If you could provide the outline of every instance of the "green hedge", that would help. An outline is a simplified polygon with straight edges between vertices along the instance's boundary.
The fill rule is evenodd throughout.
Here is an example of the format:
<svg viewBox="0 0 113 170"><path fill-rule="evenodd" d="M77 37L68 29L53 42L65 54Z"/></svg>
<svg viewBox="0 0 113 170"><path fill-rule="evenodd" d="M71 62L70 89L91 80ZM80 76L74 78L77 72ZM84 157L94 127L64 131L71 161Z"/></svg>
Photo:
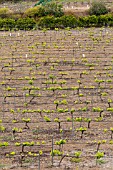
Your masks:
<svg viewBox="0 0 113 170"><path fill-rule="evenodd" d="M15 23L16 25L15 20L11 19L5 19L7 18L3 19L0 19L0 30L10 30L14 28L15 28Z"/></svg>
<svg viewBox="0 0 113 170"><path fill-rule="evenodd" d="M39 29L44 28L48 28L53 29L57 27L60 28L64 28L68 27L72 28L81 27L96 27L109 26L113 26L113 15L109 14L105 14L107 15L94 16L96 15L81 17L78 19L73 16L69 15L70 16L65 16L54 18L56 17L50 16L46 16L39 19L37 24Z"/></svg>
<svg viewBox="0 0 113 170"><path fill-rule="evenodd" d="M36 21L32 18L20 18L16 20L14 19L5 18L5 19L0 18L0 30L9 30L13 29L20 30L29 30L37 28L40 29L47 28L52 29L59 28L63 28L61 29L68 27L72 28L81 27L96 27L109 26L113 26L113 15L111 14L105 14L107 15L94 16L96 15L81 17L77 19L76 17L69 15L67 16L65 15L61 17L47 16L39 18L38 21Z"/></svg>
<svg viewBox="0 0 113 170"><path fill-rule="evenodd" d="M112 14L108 14L106 15L102 15L98 16L98 25L99 27L104 26L113 26L113 15Z"/></svg>
<svg viewBox="0 0 113 170"><path fill-rule="evenodd" d="M16 24L16 28L20 30L30 30L34 28L36 24L35 20L32 18L21 18L17 20L15 26Z"/></svg>
<svg viewBox="0 0 113 170"><path fill-rule="evenodd" d="M19 30L28 30L33 29L36 25L36 23L34 19L32 18L22 18L24 19L21 18L17 20L6 18L4 19L0 18L0 30L6 30L6 31L14 29Z"/></svg>
<svg viewBox="0 0 113 170"><path fill-rule="evenodd" d="M38 21L38 26L40 29L43 28L48 28L53 29L57 27L58 28L66 28L67 27L74 28L78 26L78 20L73 16L65 16L54 18L56 17L51 16L47 16L42 18Z"/></svg>

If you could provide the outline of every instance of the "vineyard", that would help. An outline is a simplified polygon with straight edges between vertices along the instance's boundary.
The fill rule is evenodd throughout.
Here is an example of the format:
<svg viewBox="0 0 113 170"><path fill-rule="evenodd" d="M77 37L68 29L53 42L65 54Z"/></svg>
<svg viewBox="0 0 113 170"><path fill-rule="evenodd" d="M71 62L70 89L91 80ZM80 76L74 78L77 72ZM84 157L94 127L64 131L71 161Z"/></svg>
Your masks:
<svg viewBox="0 0 113 170"><path fill-rule="evenodd" d="M72 170L101 170L105 169L109 170L113 170L113 35L113 28L103 28L77 28L72 30L68 29L62 30L56 29L52 31L43 29L44 30L24 31L1 31L0 34L0 114L0 168L3 169L11 169L10 168L19 170L32 169L45 170L49 169Z"/></svg>

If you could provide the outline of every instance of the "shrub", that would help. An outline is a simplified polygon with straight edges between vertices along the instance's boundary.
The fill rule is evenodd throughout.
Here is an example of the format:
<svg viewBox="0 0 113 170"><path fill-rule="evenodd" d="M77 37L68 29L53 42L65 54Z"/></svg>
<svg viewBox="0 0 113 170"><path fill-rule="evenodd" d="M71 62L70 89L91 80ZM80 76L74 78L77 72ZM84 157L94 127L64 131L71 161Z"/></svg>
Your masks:
<svg viewBox="0 0 113 170"><path fill-rule="evenodd" d="M113 26L113 15L111 14L105 14L107 15L102 15L98 16L94 15L85 17L81 17L78 19L75 17L71 15L66 15L59 17L50 16L46 16L39 18L37 22L36 21L34 18L27 18L29 17L16 19L10 18L0 18L0 30L9 30L14 29L25 30L29 30L38 28L40 29L47 28L51 29L60 28L64 28L68 27L72 28L81 27L85 27L100 26L98 27L105 26Z"/></svg>
<svg viewBox="0 0 113 170"><path fill-rule="evenodd" d="M38 26L40 29L45 28L49 28L53 29L55 27L54 24L55 19L54 16L47 16L40 18L40 19L38 23Z"/></svg>
<svg viewBox="0 0 113 170"><path fill-rule="evenodd" d="M35 17L41 17L46 16L46 12L44 7L40 7L38 10L38 13L35 14Z"/></svg>
<svg viewBox="0 0 113 170"><path fill-rule="evenodd" d="M48 28L53 29L57 27L58 28L66 28L67 27L74 28L78 26L78 20L73 16L64 16L55 18L54 16L44 16L46 17L42 17L39 21L38 24L39 28Z"/></svg>
<svg viewBox="0 0 113 170"><path fill-rule="evenodd" d="M38 11L40 7L41 6L37 6L35 7L29 8L24 12L24 16L27 17L36 17L34 16L38 15Z"/></svg>
<svg viewBox="0 0 113 170"><path fill-rule="evenodd" d="M84 16L86 17L80 17L79 20L79 25L77 26L84 27L89 26L87 24L88 20L87 22L88 18L89 17Z"/></svg>
<svg viewBox="0 0 113 170"><path fill-rule="evenodd" d="M84 27L88 27L97 26L98 21L98 17L94 15L86 17L84 17L83 21L83 25Z"/></svg>
<svg viewBox="0 0 113 170"><path fill-rule="evenodd" d="M15 19L13 20L18 20L18 19L23 17L23 14L21 13L15 13L11 15L10 14L10 18Z"/></svg>
<svg viewBox="0 0 113 170"><path fill-rule="evenodd" d="M32 8L27 9L24 13L24 16L27 17L41 17L49 15L50 16L51 15L52 16L59 17L63 15L64 14L62 8L62 6L55 3L48 3L44 6L36 6Z"/></svg>
<svg viewBox="0 0 113 170"><path fill-rule="evenodd" d="M16 23L16 28L18 28L20 30L29 30L33 29L36 25L36 23L34 19L32 18L21 18L17 20Z"/></svg>
<svg viewBox="0 0 113 170"><path fill-rule="evenodd" d="M105 3L100 2L102 1L99 2L95 1L97 2L93 2L92 5L89 10L89 14L92 15L96 15L97 16L107 14L109 11L104 4Z"/></svg>
<svg viewBox="0 0 113 170"><path fill-rule="evenodd" d="M56 17L59 17L63 15L64 13L63 12L62 5L59 5L55 3L50 3L52 2L48 3L44 6L46 15L52 15Z"/></svg>
<svg viewBox="0 0 113 170"><path fill-rule="evenodd" d="M0 8L0 17L3 18L9 17L13 12L8 8Z"/></svg>
<svg viewBox="0 0 113 170"><path fill-rule="evenodd" d="M110 14L105 14L107 15L102 15L98 16L94 15L90 16L80 17L78 20L76 17L69 15L70 16L66 15L65 15L61 17L47 16L43 17L38 20L38 26L40 29L44 28L48 28L52 29L57 28L64 28L68 27L72 28L81 27L92 27L103 26L110 25L108 26L113 26L113 16Z"/></svg>
<svg viewBox="0 0 113 170"><path fill-rule="evenodd" d="M15 20L11 19L6 18L8 19L4 18L6 19L0 19L0 30L12 30L10 29L15 28Z"/></svg>
<svg viewBox="0 0 113 170"><path fill-rule="evenodd" d="M0 18L0 30L2 30L4 24L3 23L3 19Z"/></svg>
<svg viewBox="0 0 113 170"><path fill-rule="evenodd" d="M65 16L62 16L61 18L62 26L63 24L64 28L69 27L74 28L78 26L78 20L73 16L71 15L67 16L69 15Z"/></svg>
<svg viewBox="0 0 113 170"><path fill-rule="evenodd" d="M102 15L98 16L98 26L109 26L107 25L112 26L113 26L113 15L109 14L105 15Z"/></svg>
<svg viewBox="0 0 113 170"><path fill-rule="evenodd" d="M0 30L9 30L13 29L28 30L33 29L36 25L36 23L34 19L32 18L21 18L16 21L13 19L8 18L2 19L0 17Z"/></svg>

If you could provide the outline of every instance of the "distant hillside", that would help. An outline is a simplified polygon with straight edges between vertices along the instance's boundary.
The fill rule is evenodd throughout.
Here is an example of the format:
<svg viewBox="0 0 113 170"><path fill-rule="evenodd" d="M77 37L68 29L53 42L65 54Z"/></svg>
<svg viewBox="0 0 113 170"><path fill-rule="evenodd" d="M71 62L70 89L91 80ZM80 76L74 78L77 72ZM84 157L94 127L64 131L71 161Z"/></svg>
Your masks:
<svg viewBox="0 0 113 170"><path fill-rule="evenodd" d="M38 1L36 0L0 0L0 8L7 7L16 12L22 12L29 8L34 6ZM56 2L63 5L63 6L67 8L68 6L68 8L75 7L79 7L83 6L86 7L91 4L89 3L93 1L94 0L52 0L52 2ZM112 7L113 7L113 0L103 0L103 2L107 5L105 6Z"/></svg>

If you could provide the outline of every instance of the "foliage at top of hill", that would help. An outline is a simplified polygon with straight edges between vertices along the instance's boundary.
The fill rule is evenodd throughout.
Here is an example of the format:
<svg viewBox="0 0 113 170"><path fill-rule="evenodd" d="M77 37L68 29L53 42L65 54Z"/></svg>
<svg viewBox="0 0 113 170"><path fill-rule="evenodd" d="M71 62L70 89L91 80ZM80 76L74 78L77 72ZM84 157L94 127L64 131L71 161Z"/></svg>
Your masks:
<svg viewBox="0 0 113 170"><path fill-rule="evenodd" d="M95 16L107 14L109 11L103 2L99 1L98 3L98 1L94 1L91 6L89 12L90 15L97 15Z"/></svg>

